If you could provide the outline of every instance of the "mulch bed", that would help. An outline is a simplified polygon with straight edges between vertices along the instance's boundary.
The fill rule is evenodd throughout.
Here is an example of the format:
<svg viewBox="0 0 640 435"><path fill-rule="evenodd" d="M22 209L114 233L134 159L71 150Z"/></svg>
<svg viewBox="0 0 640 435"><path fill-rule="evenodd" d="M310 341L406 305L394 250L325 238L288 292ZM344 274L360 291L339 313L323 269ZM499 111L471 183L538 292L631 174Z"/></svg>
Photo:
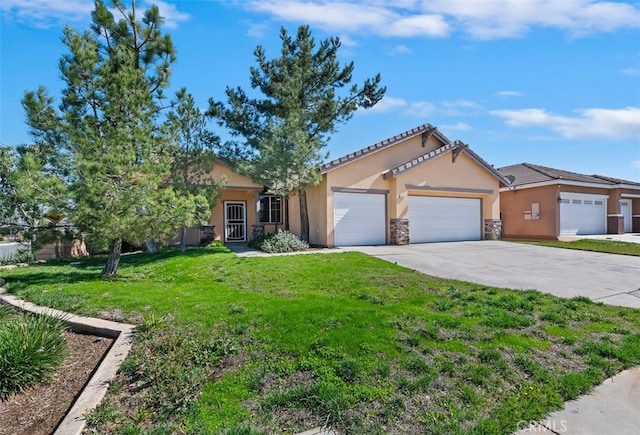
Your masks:
<svg viewBox="0 0 640 435"><path fill-rule="evenodd" d="M0 435L16 435L21 434L30 435L49 434L53 432L85 385L99 362L112 343L112 339L74 333L70 331L64 334L70 352L64 362L51 381L39 385L13 397L5 402L0 402Z"/></svg>

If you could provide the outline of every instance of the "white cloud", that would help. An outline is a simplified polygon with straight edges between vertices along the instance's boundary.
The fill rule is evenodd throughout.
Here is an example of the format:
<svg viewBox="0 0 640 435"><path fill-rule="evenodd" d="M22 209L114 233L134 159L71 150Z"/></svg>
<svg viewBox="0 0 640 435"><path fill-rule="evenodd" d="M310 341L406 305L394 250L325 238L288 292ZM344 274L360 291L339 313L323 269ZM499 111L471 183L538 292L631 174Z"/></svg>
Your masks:
<svg viewBox="0 0 640 435"><path fill-rule="evenodd" d="M425 118L430 116L437 112L437 107L433 103L427 102L420 101L416 102L411 102L408 108L403 112L405 115L422 118Z"/></svg>
<svg viewBox="0 0 640 435"><path fill-rule="evenodd" d="M2 0L0 7L4 18L18 21L38 27L49 27L74 22L89 22L94 6L94 0ZM144 8L154 4L158 6L161 15L165 20L165 27L170 28L176 28L179 22L188 20L191 16L178 10L176 5L160 0L149 0L142 3Z"/></svg>
<svg viewBox="0 0 640 435"><path fill-rule="evenodd" d="M440 130L445 131L468 131L473 129L470 125L462 122L457 122L456 124L450 125L442 125L438 127Z"/></svg>
<svg viewBox="0 0 640 435"><path fill-rule="evenodd" d="M473 101L467 100L457 100L453 101L445 101L440 103L439 105L442 112L447 115L452 116L468 115L469 114L477 111L482 108L479 104Z"/></svg>
<svg viewBox="0 0 640 435"><path fill-rule="evenodd" d="M640 75L640 68L636 67L631 67L629 68L625 68L620 70L620 73L631 76L636 76Z"/></svg>
<svg viewBox="0 0 640 435"><path fill-rule="evenodd" d="M543 109L534 108L515 110L496 110L489 113L505 119L506 124L513 127L541 127L549 129L568 139L596 138L619 139L640 139L640 107L628 107L621 109L609 109L593 108L574 111L579 115L573 117L557 115L548 112Z"/></svg>
<svg viewBox="0 0 640 435"><path fill-rule="evenodd" d="M85 0L3 0L0 4L0 9L3 13L4 18L29 23L36 27L49 27L52 25L69 21L75 21L88 20L91 12L94 8L94 2Z"/></svg>
<svg viewBox="0 0 640 435"><path fill-rule="evenodd" d="M524 94L518 91L510 91L506 90L504 91L500 91L496 93L496 96L503 97L520 97Z"/></svg>
<svg viewBox="0 0 640 435"><path fill-rule="evenodd" d="M376 105L371 108L366 110L367 113L385 113L392 112L400 108L406 108L409 104L406 100L399 98L385 96Z"/></svg>
<svg viewBox="0 0 640 435"><path fill-rule="evenodd" d="M395 46L387 52L387 54L392 55L401 55L413 53L413 51L405 45L400 44Z"/></svg>
<svg viewBox="0 0 640 435"><path fill-rule="evenodd" d="M399 112L405 115L424 118L429 116L436 112L437 108L435 104L424 101L416 101L410 102L401 98L385 97L372 108L367 110L365 113L380 113Z"/></svg>
<svg viewBox="0 0 640 435"><path fill-rule="evenodd" d="M264 37L266 35L268 27L269 27L268 24L264 23L250 23L247 32L247 36L254 38L260 39Z"/></svg>
<svg viewBox="0 0 640 435"><path fill-rule="evenodd" d="M359 34L363 32L395 37L409 37L416 36L439 37L447 36L450 32L450 26L441 15L420 12L413 2L360 1L348 0L318 0L314 1L292 0L254 0L237 3L254 12L263 13L270 15L279 20L298 23L307 23L313 26L318 26L331 31L346 32L354 34Z"/></svg>
<svg viewBox="0 0 640 435"><path fill-rule="evenodd" d="M436 114L451 116L461 116L473 114L482 107L474 101L460 99L460 100L438 102L436 103L425 101L408 101L402 98L385 96L381 101L372 108L366 111L366 113L382 113L397 112L408 116L424 118Z"/></svg>
<svg viewBox="0 0 640 435"><path fill-rule="evenodd" d="M188 21L190 19L190 15L184 12L180 12L175 4L169 3L159 0L150 0L144 4L145 8L155 4L159 8L160 14L164 19L164 26L168 28L173 29L177 28L180 22Z"/></svg>
<svg viewBox="0 0 640 435"><path fill-rule="evenodd" d="M535 27L555 28L577 36L601 32L609 32L624 28L640 28L640 8L633 3L599 0L434 0L427 1L395 0L252 0L245 2L237 2L251 11L267 14L279 20L298 23L303 22L329 30L359 34L365 32L390 37L446 37L455 31L467 34L476 39L512 38L522 36Z"/></svg>

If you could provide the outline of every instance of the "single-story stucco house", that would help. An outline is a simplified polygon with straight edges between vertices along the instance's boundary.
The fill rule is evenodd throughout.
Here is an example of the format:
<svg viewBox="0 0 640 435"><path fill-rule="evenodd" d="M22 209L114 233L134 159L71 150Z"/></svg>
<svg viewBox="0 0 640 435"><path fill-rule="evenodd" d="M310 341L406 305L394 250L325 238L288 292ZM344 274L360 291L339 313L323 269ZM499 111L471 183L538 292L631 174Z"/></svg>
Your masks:
<svg viewBox="0 0 640 435"><path fill-rule="evenodd" d="M512 183L509 188L504 187L500 189L500 200L502 215L503 238L554 239L565 236L596 234L621 234L625 232L640 232L640 183L598 175L587 175L526 163L503 167L497 170Z"/></svg>
<svg viewBox="0 0 640 435"><path fill-rule="evenodd" d="M500 237L500 188L509 184L501 174L460 141L452 142L430 124L424 124L325 164L320 168L322 181L306 190L310 225L310 244L318 246L376 245L488 239ZM264 187L243 176L236 174L223 162L218 162L210 175L215 178L226 176L227 184L220 200L212 211L210 223L215 226L217 238L225 243L246 242L257 234L272 232L283 223L284 203L282 198L268 194ZM290 232L300 235L299 203L297 197L291 196L289 203Z"/></svg>

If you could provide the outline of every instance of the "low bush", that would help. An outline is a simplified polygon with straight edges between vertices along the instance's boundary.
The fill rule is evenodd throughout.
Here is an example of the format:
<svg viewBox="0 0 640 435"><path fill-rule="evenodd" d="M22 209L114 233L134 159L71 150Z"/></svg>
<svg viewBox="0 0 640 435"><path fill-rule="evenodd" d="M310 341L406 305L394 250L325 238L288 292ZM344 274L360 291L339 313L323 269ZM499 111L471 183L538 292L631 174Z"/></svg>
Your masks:
<svg viewBox="0 0 640 435"><path fill-rule="evenodd" d="M282 253L300 251L310 248L309 247L308 243L299 239L296 235L289 232L280 230L263 236L254 238L248 245L263 252L274 253Z"/></svg>
<svg viewBox="0 0 640 435"><path fill-rule="evenodd" d="M65 328L60 319L39 315L5 315L0 322L0 400L6 400L13 395L39 382L48 379L63 362L67 354L67 348L63 336Z"/></svg>

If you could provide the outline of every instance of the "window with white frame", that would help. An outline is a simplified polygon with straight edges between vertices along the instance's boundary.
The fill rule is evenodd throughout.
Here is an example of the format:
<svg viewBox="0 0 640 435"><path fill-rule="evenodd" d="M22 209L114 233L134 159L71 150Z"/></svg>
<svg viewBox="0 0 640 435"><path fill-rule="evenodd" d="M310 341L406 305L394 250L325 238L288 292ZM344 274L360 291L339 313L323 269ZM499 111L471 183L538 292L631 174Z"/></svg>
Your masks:
<svg viewBox="0 0 640 435"><path fill-rule="evenodd" d="M260 195L259 200L259 205L258 214L260 223L267 224L277 224L282 222L282 197L274 195Z"/></svg>

